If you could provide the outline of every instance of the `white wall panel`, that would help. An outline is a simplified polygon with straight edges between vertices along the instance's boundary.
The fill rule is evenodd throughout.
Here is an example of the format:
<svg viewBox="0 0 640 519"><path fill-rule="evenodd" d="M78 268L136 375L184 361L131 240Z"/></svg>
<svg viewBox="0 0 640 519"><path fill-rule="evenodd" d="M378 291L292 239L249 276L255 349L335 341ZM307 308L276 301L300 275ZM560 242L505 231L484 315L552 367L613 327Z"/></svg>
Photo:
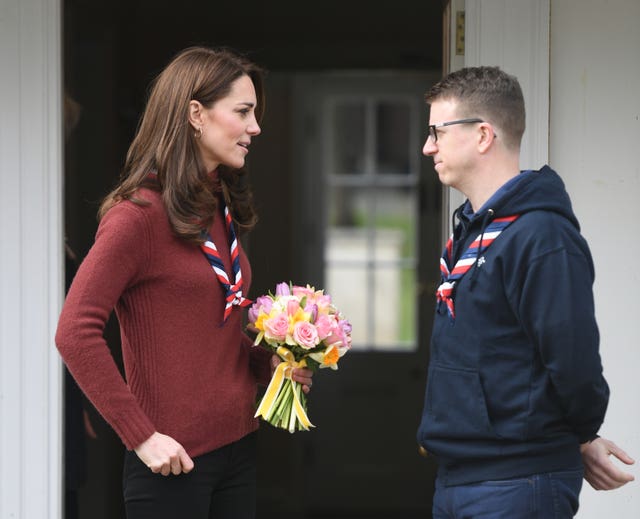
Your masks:
<svg viewBox="0 0 640 519"><path fill-rule="evenodd" d="M640 140L640 2L636 0L553 0L551 12L551 92L550 161L564 179L593 254L596 268L595 298L601 337L601 351L606 376L611 387L611 399L602 434L612 439L638 460L640 456L640 381L636 371L640 363L640 327L638 295L640 291L640 274L635 261L640 255L637 226L640 216L640 169L638 155ZM620 519L637 519L640 515L640 483L636 481L614 492L595 492L585 483L579 519L599 519L605 517ZM640 480L640 471L637 463L630 471Z"/></svg>
<svg viewBox="0 0 640 519"><path fill-rule="evenodd" d="M61 375L59 359L52 342L63 293L61 184L62 172L61 68L60 0L1 0L0 6L0 210L0 519L57 518L61 516Z"/></svg>

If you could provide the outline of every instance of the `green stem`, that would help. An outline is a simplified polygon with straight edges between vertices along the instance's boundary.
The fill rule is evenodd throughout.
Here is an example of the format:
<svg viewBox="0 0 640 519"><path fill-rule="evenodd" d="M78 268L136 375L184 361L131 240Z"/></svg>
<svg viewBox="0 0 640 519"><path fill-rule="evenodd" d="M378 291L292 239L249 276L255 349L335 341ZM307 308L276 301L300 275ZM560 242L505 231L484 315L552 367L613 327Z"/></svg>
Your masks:
<svg viewBox="0 0 640 519"><path fill-rule="evenodd" d="M287 398L282 402L284 402L284 406L279 425L280 428L287 428L288 423L291 412L292 398L292 388L290 382L286 387Z"/></svg>
<svg viewBox="0 0 640 519"><path fill-rule="evenodd" d="M276 415L277 410L281 397L281 393L279 392L276 396L275 402L271 408L264 417L265 420L269 422L273 419L271 418ZM263 395L263 399L265 398Z"/></svg>

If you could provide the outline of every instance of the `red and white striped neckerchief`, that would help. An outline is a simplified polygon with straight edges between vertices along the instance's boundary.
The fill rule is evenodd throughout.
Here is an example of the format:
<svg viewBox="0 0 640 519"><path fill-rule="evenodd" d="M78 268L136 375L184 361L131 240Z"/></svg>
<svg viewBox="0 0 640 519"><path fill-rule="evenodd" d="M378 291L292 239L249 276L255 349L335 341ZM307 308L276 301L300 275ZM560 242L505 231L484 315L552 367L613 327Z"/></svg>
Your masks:
<svg viewBox="0 0 640 519"><path fill-rule="evenodd" d="M210 234L204 230L202 231L205 236L205 242L199 246L212 267L217 278L225 290L225 307L223 317L223 325L227 319L231 312L233 306L247 306L253 302L244 297L242 292L243 284L237 240L233 225L232 219L228 209L223 202L225 222L230 243L230 257L232 262L233 276L233 282L230 281L221 258ZM152 189L158 190L160 187L157 171L150 171L145 178L145 184Z"/></svg>
<svg viewBox="0 0 640 519"><path fill-rule="evenodd" d="M206 233L206 239L200 246L202 251L209 262L218 280L225 290L225 307L223 317L223 324L230 315L233 306L239 306L244 307L249 305L253 302L243 296L243 280L241 271L237 237L235 233L231 216L227 207L223 203L225 221L230 243L230 256L232 264L233 276L231 281L228 276L218 250L209 233Z"/></svg>
<svg viewBox="0 0 640 519"><path fill-rule="evenodd" d="M440 262L440 267L442 278L442 282L436 291L436 296L438 304L445 303L451 320L455 321L455 307L453 297L456 283L467 273L476 262L478 258L508 226L516 220L521 215L514 215L495 219L479 234L460 257L452 269L449 268L453 251L453 233L447 243Z"/></svg>

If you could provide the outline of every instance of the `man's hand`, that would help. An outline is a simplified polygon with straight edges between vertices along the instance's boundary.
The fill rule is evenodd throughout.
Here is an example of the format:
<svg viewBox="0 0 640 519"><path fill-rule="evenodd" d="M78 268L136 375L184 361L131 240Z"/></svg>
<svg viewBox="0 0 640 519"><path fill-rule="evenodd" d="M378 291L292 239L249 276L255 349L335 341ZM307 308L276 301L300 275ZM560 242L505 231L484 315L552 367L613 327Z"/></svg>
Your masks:
<svg viewBox="0 0 640 519"><path fill-rule="evenodd" d="M633 475L618 468L611 460L608 456L612 455L627 465L631 465L636 462L619 447L611 441L604 438L597 438L592 441L581 444L580 448L585 469L584 477L595 490L610 490L618 488L635 479Z"/></svg>
<svg viewBox="0 0 640 519"><path fill-rule="evenodd" d="M154 473L160 473L164 476L171 474L177 475L190 472L194 468L194 463L180 444L171 437L156 432L136 448L135 452L145 465Z"/></svg>

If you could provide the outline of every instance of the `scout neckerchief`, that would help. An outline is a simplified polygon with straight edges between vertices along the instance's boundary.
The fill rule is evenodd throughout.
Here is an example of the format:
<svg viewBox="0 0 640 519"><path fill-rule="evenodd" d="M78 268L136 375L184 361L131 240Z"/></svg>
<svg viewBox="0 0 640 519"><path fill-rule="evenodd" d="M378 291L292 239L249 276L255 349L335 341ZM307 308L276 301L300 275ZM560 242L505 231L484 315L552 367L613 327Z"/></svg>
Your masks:
<svg viewBox="0 0 640 519"><path fill-rule="evenodd" d="M227 231L230 241L230 256L232 263L234 282L231 283L227 274L222 260L210 234L204 230L202 231L205 238L204 243L200 246L202 251L212 267L215 273L217 278L225 290L225 307L223 317L223 323L226 321L231 312L233 306L247 306L253 302L242 295L243 282L242 278L237 240L233 225L231 216L225 204L223 203L225 220ZM150 171L146 178L143 185L158 190L159 186L158 176L156 171Z"/></svg>
<svg viewBox="0 0 640 519"><path fill-rule="evenodd" d="M470 269L476 262L478 257L487 249L506 227L517 219L519 214L495 219L488 225L484 231L480 233L461 256L451 271L449 269L449 265L452 257L453 241L453 233L447 243L440 262L440 267L442 278L442 284L437 288L436 295L439 306L443 302L446 304L449 316L452 322L455 320L455 308L453 298L454 288L456 284Z"/></svg>
<svg viewBox="0 0 640 519"><path fill-rule="evenodd" d="M233 306L240 306L242 307L250 305L252 301L244 297L242 291L243 285L238 246L238 242L235 233L231 216L227 207L223 203L226 226L230 242L230 257L232 262L233 276L233 283L229 278L226 272L219 253L209 233L206 233L205 241L200 246L202 251L208 260L215 273L218 280L225 290L225 306L223 318L223 323L226 321L231 312Z"/></svg>

